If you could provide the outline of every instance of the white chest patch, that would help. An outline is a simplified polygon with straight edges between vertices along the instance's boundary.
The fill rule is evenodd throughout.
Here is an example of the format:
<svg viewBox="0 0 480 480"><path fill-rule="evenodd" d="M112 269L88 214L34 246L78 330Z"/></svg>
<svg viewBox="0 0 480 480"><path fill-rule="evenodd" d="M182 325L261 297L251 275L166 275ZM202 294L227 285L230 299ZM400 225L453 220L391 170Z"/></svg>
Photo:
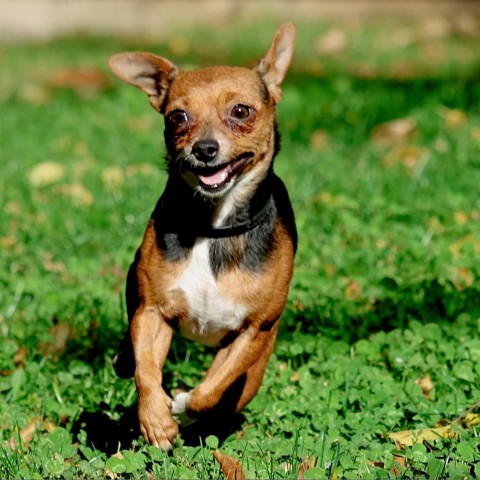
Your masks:
<svg viewBox="0 0 480 480"><path fill-rule="evenodd" d="M189 318L185 321L181 321L179 327L182 335L210 346L216 346L228 332L238 329L241 325L247 313L246 307L240 304L236 304L230 300L221 297L209 261L209 239L197 239L192 251L187 267L178 279L173 288L181 290L185 296L189 309Z"/></svg>

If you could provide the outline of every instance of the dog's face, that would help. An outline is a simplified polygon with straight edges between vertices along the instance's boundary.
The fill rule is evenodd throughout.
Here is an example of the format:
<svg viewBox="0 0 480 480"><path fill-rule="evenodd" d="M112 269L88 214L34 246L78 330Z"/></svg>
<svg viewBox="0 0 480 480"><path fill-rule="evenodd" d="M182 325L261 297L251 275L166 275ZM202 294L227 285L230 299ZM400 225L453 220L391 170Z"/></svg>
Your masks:
<svg viewBox="0 0 480 480"><path fill-rule="evenodd" d="M238 183L250 183L265 176L273 152L275 112L274 104L262 80L255 71L243 68L225 67L213 67L181 74L173 80L167 93L164 110L165 120L165 137L167 145L170 168L179 172L191 187L204 196L217 198L222 196Z"/></svg>
<svg viewBox="0 0 480 480"><path fill-rule="evenodd" d="M109 63L114 72L127 82L143 90L148 96L153 107L165 116L165 137L168 153L169 171L177 173L197 192L212 199L221 198L236 185L242 185L249 190L257 185L265 176L271 164L275 145L275 106L281 98L280 85L289 66L293 50L295 27L291 24L284 24L277 32L271 48L254 69L235 67L212 67L183 73L167 59L146 53L127 53L115 55Z"/></svg>

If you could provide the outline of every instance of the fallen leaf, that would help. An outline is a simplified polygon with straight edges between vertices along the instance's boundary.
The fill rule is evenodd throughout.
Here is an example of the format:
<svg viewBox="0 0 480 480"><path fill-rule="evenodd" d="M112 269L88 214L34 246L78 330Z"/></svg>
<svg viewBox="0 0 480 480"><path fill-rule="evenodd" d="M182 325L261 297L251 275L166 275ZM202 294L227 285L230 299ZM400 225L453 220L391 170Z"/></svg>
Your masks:
<svg viewBox="0 0 480 480"><path fill-rule="evenodd" d="M359 282L352 280L346 287L344 291L345 297L350 300L354 300L359 297L362 291L362 288Z"/></svg>
<svg viewBox="0 0 480 480"><path fill-rule="evenodd" d="M154 165L146 163L143 163L135 165L126 168L126 175L129 177L134 175L139 174L146 176L150 176L151 175L156 171L158 170Z"/></svg>
<svg viewBox="0 0 480 480"><path fill-rule="evenodd" d="M62 354L66 347L69 337L71 333L71 328L68 324L62 323L58 323L52 327L49 332L52 338L50 341L40 342L38 346L39 350L43 355L47 355L58 356Z"/></svg>
<svg viewBox="0 0 480 480"><path fill-rule="evenodd" d="M316 465L316 458L314 457L310 457L306 459L305 459L301 462L297 476L297 480L304 480L304 473L308 470L313 469Z"/></svg>
<svg viewBox="0 0 480 480"><path fill-rule="evenodd" d="M39 84L29 82L21 85L18 91L18 94L21 100L22 100L33 105L39 106L44 105L50 101L52 96L50 90Z"/></svg>
<svg viewBox="0 0 480 480"><path fill-rule="evenodd" d="M52 73L49 79L49 83L52 87L59 88L69 89L86 96L90 96L96 93L107 90L111 87L111 81L103 72L94 68L71 68L56 71Z"/></svg>
<svg viewBox="0 0 480 480"><path fill-rule="evenodd" d="M468 213L462 212L455 212L453 215L453 217L458 224L461 225L466 225L470 220Z"/></svg>
<svg viewBox="0 0 480 480"><path fill-rule="evenodd" d="M479 414L469 413L461 420L461 425L465 428L469 428L478 424L480 424L480 416Z"/></svg>
<svg viewBox="0 0 480 480"><path fill-rule="evenodd" d="M336 27L333 27L325 33L316 39L315 44L315 49L319 54L327 56L332 56L337 55L344 51L348 45L348 41L346 33L342 30Z"/></svg>
<svg viewBox="0 0 480 480"><path fill-rule="evenodd" d="M310 144L312 149L317 151L321 151L325 150L328 146L329 142L329 140L327 132L323 129L316 129L312 134L310 140Z"/></svg>
<svg viewBox="0 0 480 480"><path fill-rule="evenodd" d="M66 275L67 271L66 265L63 263L54 261L51 254L46 254L42 256L42 262L45 269L47 271L51 273L59 273L63 275Z"/></svg>
<svg viewBox="0 0 480 480"><path fill-rule="evenodd" d="M472 127L471 132L470 130L470 135L472 139L477 141L480 140L480 127Z"/></svg>
<svg viewBox="0 0 480 480"><path fill-rule="evenodd" d="M373 141L386 146L391 146L410 139L416 131L416 123L414 119L410 117L400 119L396 119L376 126L372 131L371 137Z"/></svg>
<svg viewBox="0 0 480 480"><path fill-rule="evenodd" d="M101 178L104 185L106 189L111 191L114 190L118 190L125 185L125 176L122 169L118 167L109 167L102 172Z"/></svg>
<svg viewBox="0 0 480 480"><path fill-rule="evenodd" d="M355 77L362 79L373 79L378 78L379 74L379 70L378 66L372 64L367 62L356 62L358 63L353 63L349 70L350 74Z"/></svg>
<svg viewBox="0 0 480 480"><path fill-rule="evenodd" d="M435 441L441 438L453 438L458 434L452 430L451 425L434 428L426 428L422 430L418 429L389 433L387 436L394 441L398 449L401 449L405 446L411 446L415 443L422 443L425 441Z"/></svg>
<svg viewBox="0 0 480 480"><path fill-rule="evenodd" d="M297 383L301 380L300 374L297 372L299 371L295 371L290 378L290 382Z"/></svg>
<svg viewBox="0 0 480 480"><path fill-rule="evenodd" d="M409 175L413 175L416 167L420 164L429 151L426 148L413 145L399 145L390 151L385 158L383 162L386 167L390 167L399 164L403 165Z"/></svg>
<svg viewBox="0 0 480 480"><path fill-rule="evenodd" d="M33 419L30 423L19 432L19 436L11 437L8 442L11 449L15 450L17 446L17 442L20 438L21 445L26 445L32 440L35 433L39 426L41 421L41 417L39 416Z"/></svg>
<svg viewBox="0 0 480 480"><path fill-rule="evenodd" d="M464 290L464 289L472 286L475 280L475 276L471 269L464 267L459 267L454 269L454 273L455 277L453 282L458 291Z"/></svg>
<svg viewBox="0 0 480 480"><path fill-rule="evenodd" d="M439 111L445 123L445 127L449 130L455 130L459 128L465 124L468 120L467 114L463 111L458 109L451 109L444 107Z"/></svg>
<svg viewBox="0 0 480 480"><path fill-rule="evenodd" d="M45 420L43 423L43 426L45 430L49 433L52 433L57 427L58 429L58 425L53 422L49 420Z"/></svg>
<svg viewBox="0 0 480 480"><path fill-rule="evenodd" d="M64 166L59 163L55 162L47 161L37 165L30 171L29 176L29 180L32 186L38 187L52 184L59 181L64 176L65 172Z"/></svg>
<svg viewBox="0 0 480 480"><path fill-rule="evenodd" d="M407 466L407 461L405 456L395 455L394 453L393 458L394 462L404 468L408 467ZM399 469L395 464L391 469L391 472L397 477L401 475L401 471Z"/></svg>
<svg viewBox="0 0 480 480"><path fill-rule="evenodd" d="M218 450L212 452L215 459L217 460L224 475L227 480L247 480L247 478L241 463L237 460L227 455L223 454Z"/></svg>
<svg viewBox="0 0 480 480"><path fill-rule="evenodd" d="M57 191L62 194L71 198L71 199L76 205L83 206L88 206L92 205L94 201L92 193L81 183L76 183L68 185L64 185L58 188Z"/></svg>
<svg viewBox="0 0 480 480"><path fill-rule="evenodd" d="M430 399L430 392L433 390L434 386L431 380L431 378L430 374L428 374L423 377L418 378L415 382L422 390L422 393L425 398Z"/></svg>
<svg viewBox="0 0 480 480"><path fill-rule="evenodd" d="M13 360L16 368L23 368L25 365L25 361L27 356L28 350L24 347L20 347L14 355Z"/></svg>

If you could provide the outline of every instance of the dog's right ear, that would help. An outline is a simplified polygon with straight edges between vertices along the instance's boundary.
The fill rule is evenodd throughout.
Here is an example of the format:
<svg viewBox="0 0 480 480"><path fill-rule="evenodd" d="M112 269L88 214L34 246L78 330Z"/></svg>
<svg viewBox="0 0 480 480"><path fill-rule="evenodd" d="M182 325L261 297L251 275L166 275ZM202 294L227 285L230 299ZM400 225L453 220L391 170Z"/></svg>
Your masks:
<svg viewBox="0 0 480 480"><path fill-rule="evenodd" d="M179 70L177 66L166 59L149 53L137 52L127 52L114 55L109 60L108 65L117 76L127 83L132 85L140 89L146 93L153 108L162 113L162 106L171 81L178 74Z"/></svg>

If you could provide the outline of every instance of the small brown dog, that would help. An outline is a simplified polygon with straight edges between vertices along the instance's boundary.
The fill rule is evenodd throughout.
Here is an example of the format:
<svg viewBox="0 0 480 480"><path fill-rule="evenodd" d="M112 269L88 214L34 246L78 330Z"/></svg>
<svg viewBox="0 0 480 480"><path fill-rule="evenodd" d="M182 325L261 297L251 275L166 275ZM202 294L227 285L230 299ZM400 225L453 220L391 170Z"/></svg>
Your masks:
<svg viewBox="0 0 480 480"><path fill-rule="evenodd" d="M138 392L138 412L141 431L147 441L165 450L170 448L178 432L178 425L212 412L219 415L238 412L254 397L261 383L267 363L273 349L281 314L284 308L293 271L293 262L296 245L296 231L293 212L287 192L282 182L273 172L273 159L279 148L279 137L276 126L275 107L281 97L280 87L290 63L294 46L295 26L285 23L277 31L272 46L254 69L216 66L183 73L167 59L148 53L122 53L112 57L108 64L121 79L145 92L152 106L165 117L165 138L167 149L168 181L148 224L143 241L127 277L127 307L130 324L115 361L116 372L123 377L134 376ZM169 398L162 386L162 372L174 331L209 346L218 346L219 350L203 381L194 389Z"/></svg>

